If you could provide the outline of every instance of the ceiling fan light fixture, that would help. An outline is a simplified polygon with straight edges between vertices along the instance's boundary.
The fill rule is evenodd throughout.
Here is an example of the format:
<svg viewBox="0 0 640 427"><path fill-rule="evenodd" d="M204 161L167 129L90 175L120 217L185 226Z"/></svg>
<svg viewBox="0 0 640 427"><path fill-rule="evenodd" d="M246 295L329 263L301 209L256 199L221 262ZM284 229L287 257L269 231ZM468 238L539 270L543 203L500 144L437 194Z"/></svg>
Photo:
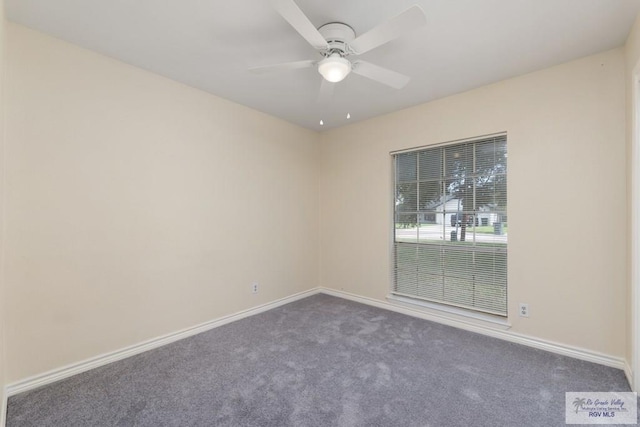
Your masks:
<svg viewBox="0 0 640 427"><path fill-rule="evenodd" d="M324 79L330 82L335 83L342 81L351 71L351 62L339 55L339 54L335 53L319 62L318 67L318 72L322 75Z"/></svg>

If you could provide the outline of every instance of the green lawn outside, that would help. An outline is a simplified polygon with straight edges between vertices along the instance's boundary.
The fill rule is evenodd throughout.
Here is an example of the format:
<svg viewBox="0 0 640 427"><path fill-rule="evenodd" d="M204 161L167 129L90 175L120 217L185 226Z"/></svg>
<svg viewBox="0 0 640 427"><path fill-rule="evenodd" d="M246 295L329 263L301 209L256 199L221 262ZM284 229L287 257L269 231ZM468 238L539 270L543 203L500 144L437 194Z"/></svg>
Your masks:
<svg viewBox="0 0 640 427"><path fill-rule="evenodd" d="M491 224L491 226L476 226L475 231L476 233L485 234L494 234L494 228ZM417 226L416 224L396 223L395 226L396 229L401 229L416 228ZM507 234L508 230L508 226L504 224L503 229L503 233ZM469 225L466 230L470 232L474 230L473 226ZM429 227L433 226L433 224L421 224L421 227Z"/></svg>
<svg viewBox="0 0 640 427"><path fill-rule="evenodd" d="M492 226L476 226L475 229L476 233L489 234L494 234L494 227ZM503 227L503 233L507 233L508 229L508 228L505 224ZM472 230L473 228L468 226L467 230Z"/></svg>

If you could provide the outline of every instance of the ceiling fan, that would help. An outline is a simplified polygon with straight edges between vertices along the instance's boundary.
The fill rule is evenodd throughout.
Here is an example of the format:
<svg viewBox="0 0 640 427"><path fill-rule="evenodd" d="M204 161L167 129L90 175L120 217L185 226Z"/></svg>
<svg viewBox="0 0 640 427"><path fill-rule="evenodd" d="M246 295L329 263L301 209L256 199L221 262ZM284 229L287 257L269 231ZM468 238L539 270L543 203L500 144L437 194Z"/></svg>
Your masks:
<svg viewBox="0 0 640 427"><path fill-rule="evenodd" d="M333 84L326 84L340 82L352 72L397 89L404 87L411 79L407 76L362 60L349 61L348 57L362 54L405 34L414 29L426 24L426 17L422 9L416 5L412 6L403 12L357 37L354 31L349 25L338 22L332 22L316 28L293 0L272 0L273 7L294 29L322 55L322 60L306 60L249 68L252 72L256 73L317 67L318 71L323 77L319 100L326 99L333 90Z"/></svg>

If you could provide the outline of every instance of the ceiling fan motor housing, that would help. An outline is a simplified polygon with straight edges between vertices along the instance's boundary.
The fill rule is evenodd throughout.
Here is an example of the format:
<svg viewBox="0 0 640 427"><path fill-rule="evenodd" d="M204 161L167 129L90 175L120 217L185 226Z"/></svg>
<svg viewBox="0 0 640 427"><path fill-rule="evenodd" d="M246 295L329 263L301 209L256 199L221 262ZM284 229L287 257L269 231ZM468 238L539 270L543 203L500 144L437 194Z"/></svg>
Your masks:
<svg viewBox="0 0 640 427"><path fill-rule="evenodd" d="M324 56L328 56L334 53L340 53L341 56L346 56L352 53L349 48L349 42L355 39L355 31L349 26L343 23L334 22L323 25L318 30L328 43L329 47Z"/></svg>

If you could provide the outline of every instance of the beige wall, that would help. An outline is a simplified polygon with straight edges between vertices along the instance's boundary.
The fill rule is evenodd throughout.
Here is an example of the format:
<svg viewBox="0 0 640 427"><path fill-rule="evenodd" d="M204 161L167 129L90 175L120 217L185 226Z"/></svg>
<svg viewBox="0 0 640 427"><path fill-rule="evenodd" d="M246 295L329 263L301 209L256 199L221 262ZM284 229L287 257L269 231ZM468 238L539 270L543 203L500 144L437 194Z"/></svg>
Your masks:
<svg viewBox="0 0 640 427"><path fill-rule="evenodd" d="M631 181L631 169L632 147L633 107L632 103L633 95L633 72L640 60L640 15L636 20L629 35L625 46L626 62L626 73L625 77L626 89L626 101L627 157L628 183L628 210L631 211L632 190ZM634 330L631 304L633 304L632 299L631 263L638 261L631 258L631 239L628 239L629 260L628 277L628 296L627 323L629 326L628 330L626 351L625 355L630 367L633 368L632 357L632 353L633 339L632 334ZM631 216L630 214L628 225L629 231L632 231L631 222Z"/></svg>
<svg viewBox="0 0 640 427"><path fill-rule="evenodd" d="M8 30L9 79L6 189L7 211L6 297L7 307L6 337L8 382L15 381L318 286L318 134L172 81L10 23ZM250 294L250 282L260 281L259 294Z"/></svg>
<svg viewBox="0 0 640 427"><path fill-rule="evenodd" d="M321 134L321 285L384 301L390 289L390 238L392 193L390 151L504 131L508 132L509 168L509 277L508 300L509 319L514 332L620 357L625 354L626 324L627 215L626 211L624 50L617 49L377 118ZM531 316L527 319L516 316L518 302L530 303Z"/></svg>
<svg viewBox="0 0 640 427"><path fill-rule="evenodd" d="M5 355L6 351L4 334L5 314L5 306L6 302L5 297L4 262L3 258L4 254L4 168L4 137L5 133L4 112L4 89L5 63L4 59L5 51L5 36L6 24L4 12L4 0L0 0L0 426L4 425L6 405L5 384Z"/></svg>

